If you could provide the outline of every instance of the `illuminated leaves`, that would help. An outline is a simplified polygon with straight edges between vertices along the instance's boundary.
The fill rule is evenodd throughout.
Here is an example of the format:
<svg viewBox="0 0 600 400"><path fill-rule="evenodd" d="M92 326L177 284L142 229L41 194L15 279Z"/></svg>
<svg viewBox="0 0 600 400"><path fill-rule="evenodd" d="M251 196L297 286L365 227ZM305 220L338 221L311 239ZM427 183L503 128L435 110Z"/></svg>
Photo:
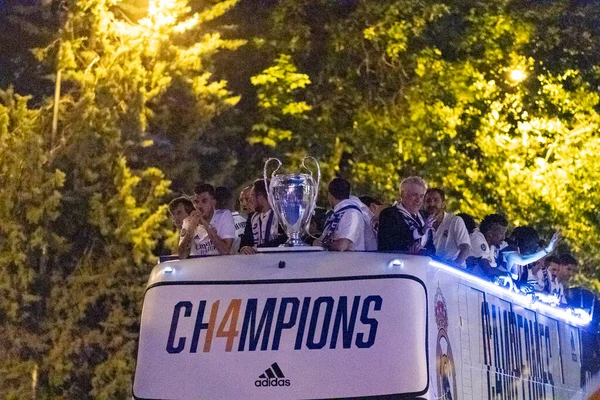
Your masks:
<svg viewBox="0 0 600 400"><path fill-rule="evenodd" d="M275 61L274 65L264 70L261 74L251 77L251 82L257 89L258 105L261 109L261 117L263 121L253 125L252 130L255 134L248 138L250 144L262 144L273 147L282 141L288 141L292 139L292 130L281 127L290 127L290 120L298 118L306 118L306 113L313 108L304 101L296 101L296 93L311 83L307 74L297 73L297 69L289 55L281 54Z"/></svg>
<svg viewBox="0 0 600 400"><path fill-rule="evenodd" d="M26 99L9 92L0 92L0 243L2 333L10 346L0 345L5 362L0 369L0 397L31 398L31 374L34 367L40 375L39 397L96 398L129 398L140 305L147 276L156 259L153 253L170 232L165 201L171 185L148 152L165 142L164 136L150 135L152 128L175 125L180 121L171 113L185 104L190 129L176 132L179 150L171 151L182 165L213 118L239 101L228 89L225 81L213 78L211 58L220 50L238 48L245 41L223 39L220 34L202 23L215 19L237 3L230 0L208 6L194 14L184 0L150 0L149 15L136 21L122 15L119 0L81 0L65 3L68 11L55 40L47 47L33 52L50 70L61 69L61 97L57 104L58 130L52 135L53 98L42 99L40 108L28 108ZM292 105L285 109L286 116L303 111Z"/></svg>

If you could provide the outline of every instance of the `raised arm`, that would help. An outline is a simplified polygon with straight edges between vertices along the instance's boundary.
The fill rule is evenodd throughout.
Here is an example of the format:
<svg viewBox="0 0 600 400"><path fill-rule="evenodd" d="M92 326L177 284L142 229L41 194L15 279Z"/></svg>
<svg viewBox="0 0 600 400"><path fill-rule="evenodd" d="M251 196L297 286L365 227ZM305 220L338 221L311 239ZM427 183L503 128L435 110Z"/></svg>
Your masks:
<svg viewBox="0 0 600 400"><path fill-rule="evenodd" d="M515 266L521 266L529 264L537 261L544 257L550 253L554 250L557 244L562 238L560 231L555 232L546 248L543 249L535 253L527 255L522 255L518 252L514 252L507 254L506 258L508 271L509 271L514 279L518 279L519 272L517 268L515 271Z"/></svg>
<svg viewBox="0 0 600 400"><path fill-rule="evenodd" d="M199 212L195 210L184 220L183 224L180 241L178 249L178 255L180 259L185 259L189 257L191 250L191 244L201 217Z"/></svg>

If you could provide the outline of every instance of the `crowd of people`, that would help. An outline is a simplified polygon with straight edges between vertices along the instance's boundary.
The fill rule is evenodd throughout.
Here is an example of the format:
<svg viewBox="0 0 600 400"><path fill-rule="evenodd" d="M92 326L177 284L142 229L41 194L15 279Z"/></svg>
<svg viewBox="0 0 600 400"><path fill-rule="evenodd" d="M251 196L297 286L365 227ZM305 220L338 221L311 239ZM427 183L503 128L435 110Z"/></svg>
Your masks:
<svg viewBox="0 0 600 400"><path fill-rule="evenodd" d="M410 177L401 181L399 199L390 205L369 196L352 196L350 183L342 178L336 178L329 182L327 196L331 211L318 206L314 211L307 231L303 238L307 243L333 251L375 251L427 255L523 293L533 293L538 299L554 305L565 306L569 300L569 284L577 267L577 260L570 254L553 254L561 238L560 232L556 232L547 244L543 244L534 228L526 226L516 227L507 235L509 222L502 214L491 214L484 217L479 224L469 214L454 214L446 211L446 193L441 188L429 188L421 177ZM173 222L180 234L178 256L182 259L192 256L225 255L235 254L252 255L261 247L277 247L285 243L288 238L269 202L268 189L260 178L240 192L237 211L235 197L229 189L204 183L197 184L193 195L175 198L168 206Z"/></svg>

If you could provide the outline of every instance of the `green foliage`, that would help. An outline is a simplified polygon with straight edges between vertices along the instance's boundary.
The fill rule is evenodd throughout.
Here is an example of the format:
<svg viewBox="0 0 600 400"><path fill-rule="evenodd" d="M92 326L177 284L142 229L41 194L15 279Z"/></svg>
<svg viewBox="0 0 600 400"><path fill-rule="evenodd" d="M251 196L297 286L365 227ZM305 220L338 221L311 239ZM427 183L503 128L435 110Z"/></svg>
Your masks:
<svg viewBox="0 0 600 400"><path fill-rule="evenodd" d="M28 107L28 98L16 95L10 90L0 92L0 188L0 265L2 269L0 276L0 294L3 300L0 305L0 336L0 351L3 355L3 361L0 367L0 396L27 397L31 395L31 375L41 362L48 345L44 335L48 327L42 318L44 305L45 283L48 272L48 253L65 250L64 239L50 228L59 216L62 197L60 191L64 183L65 174L50 167L45 134L48 126L42 112ZM8 388L17 388L13 391L5 392Z"/></svg>
<svg viewBox="0 0 600 400"><path fill-rule="evenodd" d="M597 246L600 227L597 205L596 170L592 155L598 144L598 99L594 89L598 84L597 56L600 45L597 41L599 6L562 1L535 5L501 0L481 2L419 2L407 0L388 2L356 2L346 8L324 1L285 0L271 10L267 23L258 30L263 51L289 54L307 73L312 84L302 89L301 95L312 108L309 120L300 120L284 136L290 142L272 140L275 150L293 160L306 153L318 156L324 167L325 180L337 173L355 181L355 190L395 199L400 178L414 174L423 175L431 184L446 187L451 199L450 209L468 212L479 218L490 212L505 212L514 225L533 224L546 236L554 229L561 228L569 248L577 254L583 267L580 279L599 289L600 251Z"/></svg>
<svg viewBox="0 0 600 400"><path fill-rule="evenodd" d="M211 59L221 49L236 49L244 41L223 39L218 32L202 27L236 4L231 0L193 11L185 1L151 1L147 16L134 22L121 14L118 0L81 0L69 3L67 16L57 36L47 47L36 50L34 55L51 69L57 67L62 73L57 132L53 134L50 123L54 104L51 97L45 98L39 108L27 108L27 99L2 91L0 98L0 183L4 187L0 195L0 289L6 302L0 307L1 333L0 351L4 354L0 397L29 398L33 392L41 398L129 398L144 285L156 259L153 253L162 239L170 234L166 202L171 184L161 169L168 166L154 146L169 136L163 130L187 117L185 129L169 134L179 160L189 157L195 143L216 116L236 104L239 98L231 94L224 81L212 78ZM186 99L188 108L181 111L178 99Z"/></svg>
<svg viewBox="0 0 600 400"><path fill-rule="evenodd" d="M267 146L275 147L280 141L288 141L292 139L292 130L279 128L278 126L292 127L296 119L307 118L306 113L312 109L305 101L295 101L295 93L309 85L311 81L306 74L298 73L297 69L289 55L281 54L275 61L274 65L266 69L262 73L251 77L251 82L257 89L258 107L262 110L261 117L262 122L252 125L253 135L248 139L251 144L263 144Z"/></svg>
<svg viewBox="0 0 600 400"><path fill-rule="evenodd" d="M263 155L274 153L295 171L306 154L320 158L324 183L337 174L352 179L356 191L394 199L400 178L416 173L449 192L451 209L468 212L479 218L490 212L505 212L514 225L534 224L544 235L559 227L582 264L580 281L600 291L600 218L598 212L600 171L594 163L600 149L599 126L600 5L563 0L532 4L502 0L459 2L399 0L384 2L332 2L324 0L283 0L257 9L254 3L229 0L208 5L180 0L150 2L150 8L139 13L129 0L80 0L65 3L69 9L54 16L49 7L22 10L10 27L20 26L35 50L6 63L19 90L33 94L35 103L8 90L0 92L0 289L0 351L4 356L0 372L0 397L27 398L35 392L39 398L124 398L129 396L141 301L147 276L154 261L153 251L164 238L171 247L177 240L169 229L165 204L171 185L182 190L199 177L241 182L261 173ZM40 78L58 67L62 74L57 135L52 135L52 82ZM227 80L234 77L239 94L232 93ZM215 56L224 53L220 70L214 67ZM233 37L241 31L252 45ZM0 37L3 44L11 39L3 32Z"/></svg>
<svg viewBox="0 0 600 400"><path fill-rule="evenodd" d="M382 146L375 148L382 157L372 158L373 151L354 152L355 170L365 182L375 182L375 188L391 189L389 177L394 170L403 175L419 172L433 184L447 187L455 200L455 207L481 218L487 213L499 211L506 213L515 225L533 224L545 233L560 227L572 250L577 253L584 266L583 272L590 278L600 260L600 255L596 246L600 228L593 205L598 194L590 183L596 180L592 159L587 156L588 149L596 147L598 142L598 97L575 70L566 70L558 76L548 72L540 61L526 55L525 47L531 35L532 27L503 10L501 16L472 9L465 18L467 26L459 42L454 38L452 45L461 57L456 57L439 42L424 47L411 60L414 66L413 80L405 91L403 99L396 104L387 101L387 107L380 110L366 109L364 116L357 117L357 130L387 132L385 140L396 145L387 149ZM510 79L513 70L526 71L526 79L520 82ZM375 171L389 172L372 176ZM580 198L589 199L582 205Z"/></svg>

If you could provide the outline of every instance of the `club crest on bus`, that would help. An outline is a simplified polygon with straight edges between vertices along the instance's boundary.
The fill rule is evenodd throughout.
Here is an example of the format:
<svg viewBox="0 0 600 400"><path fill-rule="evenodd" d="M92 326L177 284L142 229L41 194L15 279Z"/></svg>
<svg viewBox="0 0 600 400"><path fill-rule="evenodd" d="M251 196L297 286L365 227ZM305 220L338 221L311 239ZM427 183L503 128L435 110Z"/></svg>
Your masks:
<svg viewBox="0 0 600 400"><path fill-rule="evenodd" d="M456 398L457 389L456 384L456 375L454 361L450 341L448 335L448 316L446 303L440 287L438 287L434 299L435 318L438 329L436 349L436 369L437 377L438 397L447 400L451 400Z"/></svg>

